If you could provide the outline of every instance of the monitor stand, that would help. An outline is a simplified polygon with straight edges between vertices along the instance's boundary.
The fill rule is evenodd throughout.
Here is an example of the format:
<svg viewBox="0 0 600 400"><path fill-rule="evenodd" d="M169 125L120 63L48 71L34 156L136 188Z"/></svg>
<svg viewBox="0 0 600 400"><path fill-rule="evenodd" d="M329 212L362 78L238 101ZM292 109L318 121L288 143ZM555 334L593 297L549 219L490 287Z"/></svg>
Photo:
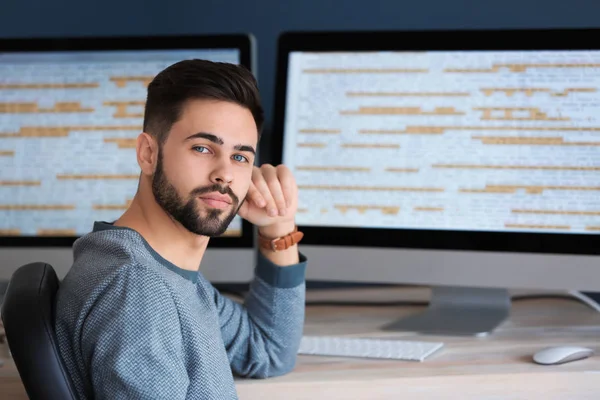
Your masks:
<svg viewBox="0 0 600 400"><path fill-rule="evenodd" d="M433 287L431 299L428 308L424 312L404 318L383 327L385 331L407 331L428 334L459 336L484 336L489 334L509 316L511 300L507 289L452 287Z"/></svg>

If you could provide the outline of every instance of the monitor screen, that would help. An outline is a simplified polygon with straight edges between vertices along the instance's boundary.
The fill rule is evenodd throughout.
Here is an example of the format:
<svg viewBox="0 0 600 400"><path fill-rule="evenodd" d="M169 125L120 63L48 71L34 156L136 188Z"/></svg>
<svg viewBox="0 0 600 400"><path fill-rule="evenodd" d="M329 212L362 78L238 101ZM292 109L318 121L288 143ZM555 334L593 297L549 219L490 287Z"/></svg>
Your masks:
<svg viewBox="0 0 600 400"><path fill-rule="evenodd" d="M93 220L111 221L117 219L127 208L137 189L140 171L136 159L135 140L141 131L147 85L159 71L180 60L194 58L240 64L240 50L236 48L203 49L52 51L0 52L0 236L59 237L77 237L92 230ZM237 216L223 236L240 237L242 228L242 220Z"/></svg>
<svg viewBox="0 0 600 400"><path fill-rule="evenodd" d="M296 222L302 226L430 230L596 234L600 231L600 51L565 50L339 51L299 51L293 49L288 53L282 151L283 162L294 171L299 188L299 209Z"/></svg>

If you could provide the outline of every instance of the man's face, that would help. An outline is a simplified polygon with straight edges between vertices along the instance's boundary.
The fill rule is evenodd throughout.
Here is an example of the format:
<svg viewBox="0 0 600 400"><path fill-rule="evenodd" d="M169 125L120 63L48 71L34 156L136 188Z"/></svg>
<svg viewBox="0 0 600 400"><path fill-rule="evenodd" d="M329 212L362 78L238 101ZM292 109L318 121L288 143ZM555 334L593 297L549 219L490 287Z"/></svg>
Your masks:
<svg viewBox="0 0 600 400"><path fill-rule="evenodd" d="M257 127L250 111L236 104L221 101L193 100L186 105L179 121L174 124L165 142L159 152L155 173L152 182L152 190L158 204L173 218L189 231L198 235L213 237L223 234L237 213L245 198L250 184L258 136Z"/></svg>

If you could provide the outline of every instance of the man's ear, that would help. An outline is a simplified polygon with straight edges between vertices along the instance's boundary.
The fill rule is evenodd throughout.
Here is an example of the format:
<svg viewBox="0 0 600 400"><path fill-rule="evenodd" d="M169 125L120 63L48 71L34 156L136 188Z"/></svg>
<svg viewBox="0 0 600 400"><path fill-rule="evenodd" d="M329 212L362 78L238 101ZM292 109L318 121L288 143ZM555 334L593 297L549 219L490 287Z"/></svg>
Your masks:
<svg viewBox="0 0 600 400"><path fill-rule="evenodd" d="M138 165L140 166L142 174L149 176L154 174L157 163L158 155L158 144L154 137L143 131L138 137L136 143L136 149Z"/></svg>

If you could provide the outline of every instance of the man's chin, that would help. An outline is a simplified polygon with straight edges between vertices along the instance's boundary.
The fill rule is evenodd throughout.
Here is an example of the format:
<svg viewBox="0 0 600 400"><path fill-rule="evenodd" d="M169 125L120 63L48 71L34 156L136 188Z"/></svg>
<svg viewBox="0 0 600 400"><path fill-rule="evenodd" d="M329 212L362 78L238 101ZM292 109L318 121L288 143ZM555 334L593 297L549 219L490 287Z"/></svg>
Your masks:
<svg viewBox="0 0 600 400"><path fill-rule="evenodd" d="M214 238L222 236L226 231L227 230L226 228L218 231L214 231L204 232L203 236L206 236L210 238Z"/></svg>
<svg viewBox="0 0 600 400"><path fill-rule="evenodd" d="M213 226L207 227L206 224L203 226L198 226L191 232L197 235L206 236L211 238L220 236L224 234L227 230L228 224L224 224L222 221L218 221L221 223L217 226Z"/></svg>
<svg viewBox="0 0 600 400"><path fill-rule="evenodd" d="M197 229L192 229L194 230L187 229L189 232L197 236L202 236L212 238L218 237L222 235L222 234L226 232L226 229L221 231L210 230L202 229L203 230Z"/></svg>

